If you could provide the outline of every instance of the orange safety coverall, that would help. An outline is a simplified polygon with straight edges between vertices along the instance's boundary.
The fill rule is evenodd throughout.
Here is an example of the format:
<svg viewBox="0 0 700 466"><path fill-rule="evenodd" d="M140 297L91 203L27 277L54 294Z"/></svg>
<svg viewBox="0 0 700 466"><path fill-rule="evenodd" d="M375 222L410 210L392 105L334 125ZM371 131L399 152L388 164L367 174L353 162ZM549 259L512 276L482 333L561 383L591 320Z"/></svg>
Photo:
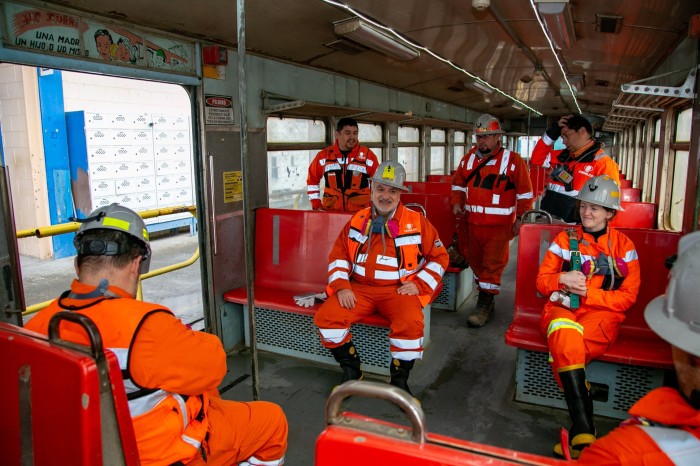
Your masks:
<svg viewBox="0 0 700 466"><path fill-rule="evenodd" d="M646 433L645 426L655 426L684 431L692 435L699 443L692 442L692 438L675 448L671 445L671 450L677 453L682 453L689 464L697 464L700 457L700 411L691 406L675 388L663 387L652 391L639 400L629 411L633 418L625 422L607 435L598 439L581 453L577 465L609 465L670 466L674 464L658 443Z"/></svg>
<svg viewBox="0 0 700 466"><path fill-rule="evenodd" d="M269 465L281 464L287 447L287 423L283 411L275 404L263 402L246 403L220 400L217 388L226 373L226 355L218 338L211 334L189 330L165 307L135 300L121 288L110 286L106 294L95 295L96 288L74 280L70 290L39 313L24 326L28 329L47 335L50 317L60 311L69 310L86 315L98 326L105 347L116 354L122 371L140 457L141 465L169 465L178 461L188 464L199 464L207 456L207 465L227 465L241 461ZM87 335L76 324L65 322L61 324L61 338L88 345Z"/></svg>
<svg viewBox="0 0 700 466"><path fill-rule="evenodd" d="M499 147L492 152L496 155L490 160L467 182L467 178L488 156L482 158L478 156L476 147L472 148L462 159L453 177L451 204L463 206L466 213L467 233L467 245L461 245L462 252L474 272L480 290L492 294L498 294L500 290L501 275L509 259L509 242L513 237L513 227L515 220L532 207L533 195L528 169L524 161L517 153Z"/></svg>
<svg viewBox="0 0 700 466"><path fill-rule="evenodd" d="M378 160L375 154L368 148L357 144L345 157L341 151L336 140L334 145L320 151L309 166L307 180L307 192L314 210L339 211L355 212L370 205L370 197L369 180L374 174L378 165ZM320 193L320 182L322 178L326 182L322 197Z"/></svg>
<svg viewBox="0 0 700 466"><path fill-rule="evenodd" d="M399 204L394 215L387 223L395 221L394 225L388 225L383 233L370 233L371 208L366 208L354 215L339 235L329 256L329 272L328 299L315 314L314 321L318 328L323 346L327 348L334 348L342 345L351 339L350 326L365 317L377 312L390 321L390 348L393 358L408 361L421 358L424 325L422 310L438 287L449 261L449 256L435 229L424 216ZM338 301L336 292L342 289L352 289L357 301L353 309L343 308ZM419 296L398 294L397 289L401 284L410 281L419 289Z"/></svg>
<svg viewBox="0 0 700 466"><path fill-rule="evenodd" d="M636 301L641 279L638 256L634 245L629 238L615 229L608 227L608 231L599 237L597 241L579 225L576 230L581 260L595 260L602 254L622 259L627 264L628 274L622 281L616 276L614 290L603 289L606 279L604 275L593 275L587 279L587 296L580 296L580 305L578 309L570 309L549 300L545 305L540 324L542 332L547 338L552 366L557 382L559 383L558 373L585 367L587 363L605 353L616 340L619 328L625 317L625 313ZM547 251L540 267L536 282L537 290L543 295L548 297L555 291L562 290L563 286L559 281L560 274L570 269L571 251L568 231L563 231L557 235Z"/></svg>
<svg viewBox="0 0 700 466"><path fill-rule="evenodd" d="M561 151L551 165L565 167L569 173L573 176L573 180L568 184L551 177L556 171L556 167L551 173L544 196L541 203L541 209L545 210L551 214L560 218L569 223L575 223L577 216L577 202L575 198L587 180L600 175L608 175L620 186L620 179L619 168L614 160L605 154L600 143L596 141L592 141L574 153L570 153L568 149Z"/></svg>

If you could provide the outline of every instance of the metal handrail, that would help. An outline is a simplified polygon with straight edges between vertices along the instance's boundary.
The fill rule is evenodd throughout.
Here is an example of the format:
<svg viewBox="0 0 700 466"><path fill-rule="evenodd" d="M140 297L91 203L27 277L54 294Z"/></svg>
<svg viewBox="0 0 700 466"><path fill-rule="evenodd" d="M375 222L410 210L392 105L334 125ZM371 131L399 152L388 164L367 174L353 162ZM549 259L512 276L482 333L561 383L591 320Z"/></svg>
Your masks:
<svg viewBox="0 0 700 466"><path fill-rule="evenodd" d="M67 223L34 229L29 229L17 231L16 235L18 239L35 236L39 238L69 233L77 231L80 225L79 221ZM199 259L200 256L199 245L196 250L188 260L150 271L140 276L137 291L136 300L143 300L141 281L150 278L187 267L191 265ZM148 210L137 212L143 219L186 212L190 213L196 218L196 206L179 206L165 208ZM22 317L34 313L48 306L53 300L53 299L26 307L26 310L22 312Z"/></svg>

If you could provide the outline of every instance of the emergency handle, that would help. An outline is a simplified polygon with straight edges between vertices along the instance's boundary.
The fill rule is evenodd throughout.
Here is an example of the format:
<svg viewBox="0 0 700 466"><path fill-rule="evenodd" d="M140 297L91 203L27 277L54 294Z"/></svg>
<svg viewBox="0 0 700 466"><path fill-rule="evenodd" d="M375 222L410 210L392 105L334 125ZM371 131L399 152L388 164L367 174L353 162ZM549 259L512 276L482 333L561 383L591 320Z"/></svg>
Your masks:
<svg viewBox="0 0 700 466"><path fill-rule="evenodd" d="M103 345L100 332L92 320L88 317L82 314L68 311L62 311L53 315L49 321L48 332L49 340L52 342L66 345L80 350L85 351L83 345L76 345L61 339L59 328L61 321L69 321L80 325L86 332L90 341L90 350L89 352L98 363L105 358L103 349Z"/></svg>
<svg viewBox="0 0 700 466"><path fill-rule="evenodd" d="M340 411L341 403L347 398L353 396L382 399L393 403L402 409L410 421L412 429L412 439L415 443L422 444L426 443L426 435L425 416L418 401L405 391L397 387L381 383L353 380L344 383L335 388L328 399L326 406L326 425L340 424L344 417Z"/></svg>
<svg viewBox="0 0 700 466"><path fill-rule="evenodd" d="M535 221L529 221L528 217L531 215L544 216L548 221L545 223L551 224L554 222L550 213L544 210L538 209L532 209L523 213L521 217L521 223L540 223L536 221L538 217L535 217Z"/></svg>

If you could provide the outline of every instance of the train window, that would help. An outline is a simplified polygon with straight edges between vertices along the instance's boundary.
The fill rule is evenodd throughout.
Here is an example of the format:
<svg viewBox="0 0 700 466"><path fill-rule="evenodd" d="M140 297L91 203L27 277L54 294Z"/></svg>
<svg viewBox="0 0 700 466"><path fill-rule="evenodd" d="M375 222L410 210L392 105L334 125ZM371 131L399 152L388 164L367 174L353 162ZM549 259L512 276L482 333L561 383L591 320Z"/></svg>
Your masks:
<svg viewBox="0 0 700 466"><path fill-rule="evenodd" d="M454 134L453 160L452 169L456 169L463 156L466 154L467 150L466 144L467 136L466 132L462 131L455 131Z"/></svg>
<svg viewBox="0 0 700 466"><path fill-rule="evenodd" d="M383 159L383 150L384 146L383 131L382 125L378 124L358 122L359 140L361 144L370 148L375 153L380 163Z"/></svg>
<svg viewBox="0 0 700 466"><path fill-rule="evenodd" d="M647 199L651 202L656 202L656 181L659 161L661 126L661 119L657 118L654 124L654 134L652 142L653 157L652 166L645 172L645 190L650 192L651 196Z"/></svg>
<svg viewBox="0 0 700 466"><path fill-rule="evenodd" d="M326 124L322 120L270 117L267 121L268 162L268 201L270 207L306 209L311 207L306 192L306 182L308 167L318 151L322 149L327 145L326 136Z"/></svg>
<svg viewBox="0 0 700 466"><path fill-rule="evenodd" d="M689 148L692 113L692 108L687 108L679 113L676 118L675 133L671 147L671 154L673 158L673 177L671 183L671 199L669 215L670 226L673 230L680 231L682 227L685 199L685 189L687 181L689 154Z"/></svg>
<svg viewBox="0 0 700 466"><path fill-rule="evenodd" d="M521 155L524 159L529 160L531 157L534 147L541 137L539 136L518 136L515 151L516 152Z"/></svg>
<svg viewBox="0 0 700 466"><path fill-rule="evenodd" d="M419 181L420 175L420 132L418 127L399 126L398 135L398 160L404 167L406 171L407 181Z"/></svg>
<svg viewBox="0 0 700 466"><path fill-rule="evenodd" d="M447 138L446 131L441 129L431 129L430 161L429 174L436 174L441 175L446 173L445 168L447 144Z"/></svg>

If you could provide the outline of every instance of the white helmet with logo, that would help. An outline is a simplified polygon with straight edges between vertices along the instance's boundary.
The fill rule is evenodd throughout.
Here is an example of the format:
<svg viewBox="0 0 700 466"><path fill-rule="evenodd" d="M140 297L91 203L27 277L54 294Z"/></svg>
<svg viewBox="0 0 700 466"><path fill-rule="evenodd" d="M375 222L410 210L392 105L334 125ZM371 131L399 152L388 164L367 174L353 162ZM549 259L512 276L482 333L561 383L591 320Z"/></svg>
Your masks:
<svg viewBox="0 0 700 466"><path fill-rule="evenodd" d="M698 286L698 277L700 277L700 232L693 232L679 239L678 256L671 270L666 293L652 300L646 307L645 318L650 328L666 341L686 352L700 357L700 308L698 304L700 300L700 286Z"/></svg>
<svg viewBox="0 0 700 466"><path fill-rule="evenodd" d="M404 184L406 177L406 172L403 166L397 161L390 160L381 163L378 167L374 175L370 180L374 182L401 189L408 192L408 188Z"/></svg>
<svg viewBox="0 0 700 466"><path fill-rule="evenodd" d="M620 203L621 199L619 186L609 175L599 175L586 181L576 197L578 200L616 210L623 211Z"/></svg>
<svg viewBox="0 0 700 466"><path fill-rule="evenodd" d="M505 132L502 128L497 118L489 114L482 114L476 121L474 125L474 131L477 136L482 135L486 135L505 134Z"/></svg>

